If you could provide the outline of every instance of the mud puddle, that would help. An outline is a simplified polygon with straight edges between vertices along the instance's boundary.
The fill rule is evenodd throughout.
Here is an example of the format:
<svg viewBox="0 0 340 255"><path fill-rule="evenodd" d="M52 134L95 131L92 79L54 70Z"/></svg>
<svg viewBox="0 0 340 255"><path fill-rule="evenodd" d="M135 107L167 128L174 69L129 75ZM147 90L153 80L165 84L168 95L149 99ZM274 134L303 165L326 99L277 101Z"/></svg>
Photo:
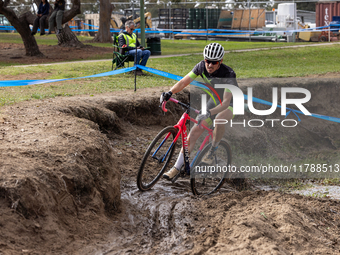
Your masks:
<svg viewBox="0 0 340 255"><path fill-rule="evenodd" d="M285 192L292 194L297 194L309 197L320 198L327 198L336 200L340 200L340 186L334 185L325 185L318 183L312 182L308 182L304 184L303 185L303 186L294 190L290 190ZM282 187L274 185L256 185L255 188L259 190L268 191L278 191L282 190Z"/></svg>
<svg viewBox="0 0 340 255"><path fill-rule="evenodd" d="M338 200L340 200L340 187L338 186L329 185L325 186L320 184L308 183L304 189L291 192L293 194L300 194L305 196L309 196L319 198L328 198Z"/></svg>
<svg viewBox="0 0 340 255"><path fill-rule="evenodd" d="M191 235L192 230L196 228L196 222L193 211L199 210L196 205L199 199L191 194L189 178L185 179L177 179L175 184L162 179L149 192L140 192L137 187L135 182L131 181L122 185L122 203L124 206L124 220L120 219L120 226L125 230L123 236L108 244L97 254L153 254L157 252L173 254L182 253L193 248L194 244L194 236ZM226 184L222 187L220 192L226 192L235 191ZM205 231L204 227L199 231Z"/></svg>
<svg viewBox="0 0 340 255"><path fill-rule="evenodd" d="M119 156L121 151L125 152L125 157L121 157L119 165L122 176L121 187L121 196L122 212L114 222L119 231L115 231L107 240L113 240L97 250L99 254L157 254L161 253L166 254L180 254L193 248L195 239L194 230L199 233L205 231L209 224L201 227L201 223L197 216L201 210L198 205L199 201L207 199L193 196L190 186L190 177L180 178L174 183L168 181L161 178L152 189L146 192L142 192L138 190L136 182L137 174L140 162L148 143L142 148L138 149L135 147L136 137L141 141L149 141L164 127L155 125L157 126L142 127L128 126L128 133L133 131L135 136L121 137L119 142L116 141L117 153ZM217 196L219 194L237 191L225 182L219 192L209 197ZM135 158L134 162L129 161L129 165L124 164L125 158L130 156ZM180 147L176 148L173 160L177 158ZM173 162L167 166L168 171Z"/></svg>
<svg viewBox="0 0 340 255"><path fill-rule="evenodd" d="M155 185L153 189L147 192L141 192L136 188L136 183L132 181L123 185L121 199L124 206L123 213L124 215L120 222L120 226L125 230L125 234L117 240L110 243L98 254L143 254L150 253L156 249L164 252L176 247L172 252L180 252L192 248L190 242L184 243L182 242L188 238L185 226L193 224L191 218L187 215L192 209L190 204L192 199L188 193L188 182L184 180L172 185L162 181Z"/></svg>
<svg viewBox="0 0 340 255"><path fill-rule="evenodd" d="M291 194L285 194L273 191L248 191L236 192L226 182L221 192L209 197L193 197L190 193L189 180L181 180L175 185L162 180L151 191L142 193L138 191L134 182L125 183L122 188L122 203L124 207L123 216L114 222L115 227L120 229L106 239L110 241L92 254L234 254L253 254L255 250L262 254L306 254L303 250L314 251L318 254L336 254L340 251L338 243L339 233L339 226L337 222L340 214L338 202L330 202L318 200L314 198Z"/></svg>
<svg viewBox="0 0 340 255"><path fill-rule="evenodd" d="M183 111L169 104L170 114L164 115L158 107L160 88L139 90L138 99L133 92L116 95L104 95L89 97L56 98L22 103L2 109L0 120L0 169L1 173L0 192L0 254L21 254L27 251L32 254L227 254L338 254L340 250L340 212L339 201L270 191L256 191L228 192L232 189L225 183L220 193L207 198L191 196L189 180L179 180L176 185L161 180L150 192L140 193L135 184L139 164L147 146L156 134L166 126L177 122ZM254 161L266 160L274 156L279 160L301 160L312 155L320 161L338 159L340 146L338 132L338 124L304 118L301 125L294 129L264 127L227 129L227 139L232 148L234 165L252 165ZM309 111L332 116L340 116L337 97L340 88L337 80L326 84L317 81L305 84L313 94L313 100L307 106ZM261 95L254 95L265 100L271 100L271 87L261 85ZM281 86L287 86L285 79ZM292 82L292 87L300 84Z"/></svg>

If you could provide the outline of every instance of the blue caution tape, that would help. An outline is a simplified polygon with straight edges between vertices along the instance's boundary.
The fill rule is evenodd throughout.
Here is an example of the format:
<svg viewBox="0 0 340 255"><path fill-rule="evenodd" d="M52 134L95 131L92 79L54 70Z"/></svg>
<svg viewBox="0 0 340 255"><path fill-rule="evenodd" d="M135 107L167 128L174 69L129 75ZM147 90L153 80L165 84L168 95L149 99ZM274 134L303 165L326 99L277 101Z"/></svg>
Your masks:
<svg viewBox="0 0 340 255"><path fill-rule="evenodd" d="M18 80L14 81L12 80L4 81L0 81L0 87L4 87L21 86L32 85L48 83L53 82L55 82L67 80L69 79L53 79L51 80Z"/></svg>
<svg viewBox="0 0 340 255"><path fill-rule="evenodd" d="M217 36L234 35L239 35L250 34L248 33L209 33L205 31L206 32L197 32L199 31L193 32L189 32L183 31L181 32L171 32L175 35L192 35L201 36L199 35L204 36L212 36L219 35Z"/></svg>
<svg viewBox="0 0 340 255"><path fill-rule="evenodd" d="M292 111L294 115L295 113L295 115L298 119L299 123L301 120L297 114L295 110L289 110L286 114L285 118L287 118L288 114L289 115Z"/></svg>
<svg viewBox="0 0 340 255"><path fill-rule="evenodd" d="M294 30L282 31L269 31L271 30L263 31L236 30L218 29L176 29L172 30L168 29L155 29L149 28L145 29L145 33L150 34L174 34L179 35L183 34L208 36L212 36L247 35L251 34L254 35L265 34L269 33L273 34L278 33L282 34L283 33L288 33L308 31L312 32L329 31L337 31L340 24L331 24L331 25L314 28L307 28ZM81 23L84 25L93 28L91 29L73 29L77 26L71 26L73 32L97 32L99 27L91 24ZM12 26L0 26L0 30L17 30ZM112 29L111 27L110 32L120 32L122 29ZM136 32L140 32L140 29L136 29ZM204 33L198 33L202 31ZM217 33L221 31L223 33ZM321 30L326 29L328 30Z"/></svg>
<svg viewBox="0 0 340 255"><path fill-rule="evenodd" d="M73 32L98 32L98 29L72 29Z"/></svg>
<svg viewBox="0 0 340 255"><path fill-rule="evenodd" d="M13 30L17 30L12 26L0 26L0 30L8 30L6 31Z"/></svg>
<svg viewBox="0 0 340 255"><path fill-rule="evenodd" d="M312 112L310 116L317 118L326 120L334 122L340 123L340 118L323 115L313 113ZM266 105L272 106L272 103L262 99L260 99L253 97L253 102L260 103ZM289 110L286 115L286 117L288 116L290 112L293 112L297 117L300 122L301 120L297 114L297 113L304 114L304 113L298 110L295 110L287 107L286 109ZM244 97L247 101L248 100L248 96L246 95L244 95ZM279 105L276 105L280 108L283 108Z"/></svg>
<svg viewBox="0 0 340 255"><path fill-rule="evenodd" d="M107 72L88 76L73 78L60 79L40 80L16 80L0 81L0 87L23 86L30 85L42 84L56 82L70 80L86 78L94 78L107 76L119 74L124 73L135 70L136 68L134 65L133 67L125 68L117 70Z"/></svg>
<svg viewBox="0 0 340 255"><path fill-rule="evenodd" d="M149 72L158 75L178 81L182 79L184 77L179 76L152 68L139 65L137 65L138 68ZM335 122L340 123L340 118L333 117L322 115L311 113L311 116L322 119ZM262 99L260 99L253 97L253 102L260 103L266 105L272 106L272 103ZM303 112L289 108L285 109L289 110L286 115L286 118L290 112L293 112L297 117L299 122L301 120L297 114L298 113L303 114ZM194 81L189 84L205 89L209 89L208 87L199 82L195 81ZM245 95L244 96L247 101L248 97L249 96ZM278 105L280 109L281 107L282 106Z"/></svg>
<svg viewBox="0 0 340 255"><path fill-rule="evenodd" d="M167 72L162 71L148 67L145 66L137 65L138 68L154 74L165 77L171 79L179 81L183 78L182 76L178 76ZM205 89L209 89L209 88L201 83L196 81L193 81L189 84Z"/></svg>
<svg viewBox="0 0 340 255"><path fill-rule="evenodd" d="M137 67L148 72L161 76L178 81L182 79L183 77L148 67L139 65L130 67L98 74L88 76L73 78L60 79L40 80L14 80L0 81L0 87L22 86L40 84L70 80L80 79L85 78L94 78L107 76L120 74L136 70ZM317 118L339 123L340 123L340 118L311 113L311 116ZM270 106L273 104L265 100L253 97L253 102L259 103ZM201 83L197 81L192 81L190 84L198 87L204 89L208 89L210 88ZM288 111L286 117L292 112L297 116L300 122L300 119L297 113L303 114L303 112L286 107ZM244 94L244 97L247 101L248 96ZM282 107L279 105L277 106L280 108Z"/></svg>
<svg viewBox="0 0 340 255"><path fill-rule="evenodd" d="M99 28L99 26L91 25L93 24L81 23L83 24L90 27L94 27Z"/></svg>

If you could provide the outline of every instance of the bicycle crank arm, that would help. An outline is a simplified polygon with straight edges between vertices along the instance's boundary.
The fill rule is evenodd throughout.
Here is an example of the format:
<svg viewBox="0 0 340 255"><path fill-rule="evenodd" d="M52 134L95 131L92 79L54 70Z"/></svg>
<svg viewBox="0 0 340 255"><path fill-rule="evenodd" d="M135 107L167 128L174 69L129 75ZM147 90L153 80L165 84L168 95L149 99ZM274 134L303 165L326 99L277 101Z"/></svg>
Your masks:
<svg viewBox="0 0 340 255"><path fill-rule="evenodd" d="M176 176L172 178L171 182L174 183L175 183L177 179L178 179L181 174L180 171Z"/></svg>
<svg viewBox="0 0 340 255"><path fill-rule="evenodd" d="M164 161L165 155L164 153L163 155L162 155L159 157L153 156L152 158L157 160L159 162L157 163L162 163Z"/></svg>

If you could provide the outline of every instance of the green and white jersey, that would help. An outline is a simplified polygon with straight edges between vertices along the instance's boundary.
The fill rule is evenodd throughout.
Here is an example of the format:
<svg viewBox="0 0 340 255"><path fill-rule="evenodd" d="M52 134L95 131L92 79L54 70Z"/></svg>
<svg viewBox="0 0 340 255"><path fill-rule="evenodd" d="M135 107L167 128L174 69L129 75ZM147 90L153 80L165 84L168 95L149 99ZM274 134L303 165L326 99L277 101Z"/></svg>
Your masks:
<svg viewBox="0 0 340 255"><path fill-rule="evenodd" d="M208 73L205 67L205 61L201 61L194 67L192 71L188 74L190 78L195 79L199 76L201 76L205 83L206 83L214 87L215 84L229 84L234 85L238 87L238 85L236 79L236 74L233 70L233 69L222 63L220 66L220 68L213 73L211 74ZM217 92L222 101L223 99L224 89L216 89ZM233 99L231 99L230 106L232 106ZM218 102L217 98L214 99Z"/></svg>

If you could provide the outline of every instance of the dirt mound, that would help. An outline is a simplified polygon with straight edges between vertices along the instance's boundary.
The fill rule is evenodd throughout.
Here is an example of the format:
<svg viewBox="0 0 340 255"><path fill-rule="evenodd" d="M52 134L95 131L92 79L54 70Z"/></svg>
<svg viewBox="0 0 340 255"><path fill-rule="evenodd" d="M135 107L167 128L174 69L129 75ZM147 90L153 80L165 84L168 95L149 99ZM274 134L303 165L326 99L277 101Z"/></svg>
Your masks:
<svg viewBox="0 0 340 255"><path fill-rule="evenodd" d="M312 155L319 154L324 151L330 151L337 152L340 148L340 139L338 135L338 123L334 122L298 114L299 118L291 112L287 117L281 115L281 109L277 108L275 112L268 116L260 116L247 112L242 116L235 116L234 121L243 124L237 124L231 128L228 124L225 137L232 146L234 158L238 165L245 163L243 155L249 155L249 159L257 158L259 163L261 159L269 160L267 158L276 159L282 162L287 160L294 161L302 159ZM281 104L281 88L286 87L297 87L304 88L310 91L311 95L310 101L304 105L309 112L329 116L340 117L340 104L338 98L340 87L339 79L313 78L285 78L283 79L255 79L250 82L246 80L240 82L241 85L252 86L254 96L267 101L272 102L272 87L278 87L278 104ZM295 120L297 124L296 128L285 127L281 124L284 119L291 119ZM255 103L254 108L261 110L268 109L271 107ZM260 121L255 121L249 124L249 120L262 120L264 124L263 127L251 127L251 125L260 125ZM298 98L302 95L296 95L289 93L287 98ZM243 92L247 95L247 87L242 87ZM298 110L294 105L286 105L289 107ZM276 119L275 123L269 120ZM242 160L237 162L237 157ZM287 124L292 126L293 122Z"/></svg>
<svg viewBox="0 0 340 255"><path fill-rule="evenodd" d="M195 198L189 195L188 181L181 181L174 185L162 180L152 191L143 193L136 190L135 183L126 184L123 188L122 199L124 214L120 216L120 221L114 224L115 228L108 238L108 242L104 245L96 245L95 251L105 254L228 254L338 254L340 250L339 240L340 236L339 227L339 202L286 194L270 191L245 191L238 193L224 188L223 193L206 198Z"/></svg>
<svg viewBox="0 0 340 255"><path fill-rule="evenodd" d="M92 240L89 234L108 233L111 227L109 223L121 209L120 190L120 165L131 166L131 158L116 153L117 148L115 142L107 138L118 138L122 140L131 135L125 125L129 123L147 125L166 124L174 121L180 111L173 106L168 107L174 112L172 118L160 118L160 114L153 116L149 114L159 110L155 98L150 99L146 90L144 96L140 96L138 100L123 100L119 97L110 96L67 98L58 98L39 101L25 102L2 109L0 117L0 152L2 156L0 160L1 177L0 182L1 217L0 224L3 230L0 240L0 246L8 251L35 250L38 244L41 252L66 250L65 245L72 243L78 250L85 239ZM134 153L142 154L144 147ZM183 93L181 99L188 98Z"/></svg>
<svg viewBox="0 0 340 255"><path fill-rule="evenodd" d="M120 201L120 173L115 169L113 151L106 136L100 132L100 127L92 121L60 112L63 104L53 99L36 102L25 102L2 110L0 128L0 152L1 156L0 163L1 174L0 181L0 199L1 215L0 219L1 231L0 246L10 250L32 249L42 242L47 243L41 247L41 251L62 249L67 244L76 240L86 238L88 230L105 229L107 222L105 215L110 216L119 209ZM97 116L98 120L105 117L104 111L98 111L104 113Z"/></svg>
<svg viewBox="0 0 340 255"><path fill-rule="evenodd" d="M290 195L264 191L252 192L247 192L224 194L201 201L196 205L199 209L195 219L200 227L196 226L195 230L201 229L195 235L194 248L185 254L301 254L339 254L339 219L340 215L339 202L324 200L318 200L297 195Z"/></svg>
<svg viewBox="0 0 340 255"><path fill-rule="evenodd" d="M0 175L0 252L70 253L89 254L100 252L107 254L136 253L156 254L161 252L196 253L269 253L338 252L338 211L336 202L308 199L293 195L284 195L274 192L239 192L232 186L224 185L220 195L207 198L192 199L187 179L173 184L161 180L151 192L142 193L137 190L135 180L141 157L152 139L164 126L174 124L183 112L181 107L168 103L169 112L164 115L158 106L159 94L169 88L152 88L138 91L138 98L133 90L102 95L52 99L27 102L2 108L0 116ZM325 150L333 153L338 151L337 124L304 117L296 129L287 134L283 128L271 129L267 126L260 128L228 129L228 140L233 148L233 158L242 162L251 153L263 159L272 154L285 160L295 157L302 158L310 153ZM336 95L339 89L337 82L327 83L327 89L321 84L311 82L308 86L313 100L306 107L312 112L336 116L340 116ZM257 97L271 101L270 83L259 87ZM188 101L188 93L175 95L182 101ZM287 79L283 81L281 86L288 86ZM305 86L292 82L291 86ZM247 113L246 118L253 117Z"/></svg>

